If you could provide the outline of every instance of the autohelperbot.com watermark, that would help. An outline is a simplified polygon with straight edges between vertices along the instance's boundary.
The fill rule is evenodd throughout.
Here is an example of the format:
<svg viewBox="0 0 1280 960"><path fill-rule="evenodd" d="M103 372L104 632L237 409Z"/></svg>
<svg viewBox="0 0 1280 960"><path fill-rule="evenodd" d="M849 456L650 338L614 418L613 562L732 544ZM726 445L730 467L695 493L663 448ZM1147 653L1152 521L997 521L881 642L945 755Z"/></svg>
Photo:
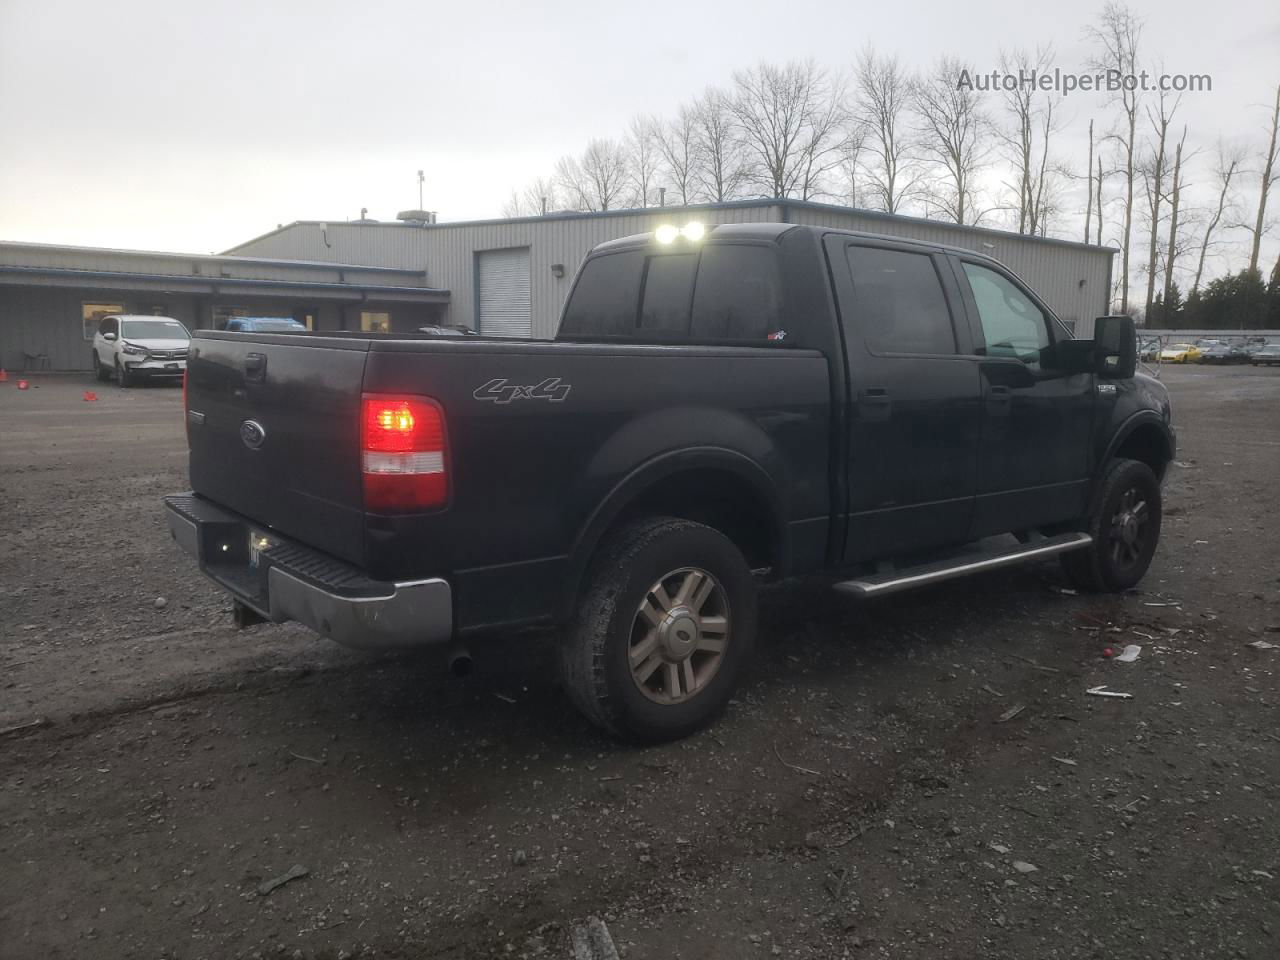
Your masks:
<svg viewBox="0 0 1280 960"><path fill-rule="evenodd" d="M957 79L957 89L981 92L1056 92L1065 97L1075 92L1156 92L1195 93L1212 91L1212 76L1208 74L1154 73L1144 70L1132 74L1115 69L1087 72L1064 71L1058 68L1041 70L1033 69L1012 71L994 70L987 72L972 71L966 68L961 71Z"/></svg>

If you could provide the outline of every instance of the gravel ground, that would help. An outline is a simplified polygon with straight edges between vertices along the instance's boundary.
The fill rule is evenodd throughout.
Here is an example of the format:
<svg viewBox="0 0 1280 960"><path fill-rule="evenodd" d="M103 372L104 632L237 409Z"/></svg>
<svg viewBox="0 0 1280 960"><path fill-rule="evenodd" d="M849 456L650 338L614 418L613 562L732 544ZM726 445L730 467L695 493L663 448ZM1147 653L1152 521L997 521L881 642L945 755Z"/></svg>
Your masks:
<svg viewBox="0 0 1280 960"><path fill-rule="evenodd" d="M678 744L639 750L604 740L575 715L555 685L545 636L512 636L475 650L478 672L465 683L449 679L438 656L383 658L354 655L291 626L232 631L227 602L167 539L157 498L186 487L179 390L158 386L127 391L58 376L0 390L0 956L8 957L568 957L570 929L588 915L604 918L621 953L632 958L850 957L1119 958L1276 957L1280 952L1280 692L1280 552L1270 538L1280 506L1280 369L1166 368L1182 446L1166 487L1165 540L1141 592L1106 598L1067 594L1054 564L972 579L858 606L815 584L784 584L765 593L760 656L728 714L712 729ZM1134 664L1103 658L1103 647L1143 646ZM1099 683L1134 696L1130 701L1086 696Z"/></svg>

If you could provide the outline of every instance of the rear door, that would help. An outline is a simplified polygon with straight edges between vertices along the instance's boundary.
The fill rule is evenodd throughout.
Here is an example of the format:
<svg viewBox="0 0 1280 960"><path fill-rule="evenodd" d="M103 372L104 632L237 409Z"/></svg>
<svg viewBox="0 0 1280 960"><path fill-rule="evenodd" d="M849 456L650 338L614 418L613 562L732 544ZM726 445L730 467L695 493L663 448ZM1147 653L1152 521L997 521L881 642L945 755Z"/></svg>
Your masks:
<svg viewBox="0 0 1280 960"><path fill-rule="evenodd" d="M943 254L915 246L831 235L827 241L828 257L833 271L849 369L850 405L847 464L849 521L844 552L845 561L907 554L967 539L977 481L977 456L982 419L979 376L955 280Z"/></svg>
<svg viewBox="0 0 1280 960"><path fill-rule="evenodd" d="M1090 373L1066 374L1054 368L1054 344L1068 335L1049 310L1012 274L993 262L959 255L953 259L982 373L983 421L979 477L972 535L976 537L1074 520L1084 513L1088 493L1095 379Z"/></svg>
<svg viewBox="0 0 1280 960"><path fill-rule="evenodd" d="M359 411L368 340L204 331L191 341L187 392L191 482L195 492L266 526L353 563L363 562L363 492L360 468Z"/></svg>

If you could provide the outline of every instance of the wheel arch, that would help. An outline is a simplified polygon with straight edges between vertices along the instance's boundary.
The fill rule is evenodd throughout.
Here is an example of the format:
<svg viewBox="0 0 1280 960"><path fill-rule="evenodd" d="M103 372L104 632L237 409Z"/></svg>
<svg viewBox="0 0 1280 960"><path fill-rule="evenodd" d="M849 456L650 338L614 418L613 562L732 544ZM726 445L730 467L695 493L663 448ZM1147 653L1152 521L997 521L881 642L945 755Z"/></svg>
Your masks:
<svg viewBox="0 0 1280 960"><path fill-rule="evenodd" d="M778 493L771 477L762 467L743 454L726 448L702 447L671 452L651 458L624 477L604 496L579 530L569 554L568 572L558 611L560 619L570 618L592 559L608 533L631 520L647 516L673 516L705 523L727 536L741 550L753 568L766 566L785 572L788 560L787 530Z"/></svg>
<svg viewBox="0 0 1280 960"><path fill-rule="evenodd" d="M1095 485L1100 481L1110 463L1118 458L1133 459L1147 464L1153 470L1158 480L1163 481L1168 466L1175 454L1176 446L1171 430L1161 417L1153 411L1140 411L1124 421L1114 434L1098 466Z"/></svg>

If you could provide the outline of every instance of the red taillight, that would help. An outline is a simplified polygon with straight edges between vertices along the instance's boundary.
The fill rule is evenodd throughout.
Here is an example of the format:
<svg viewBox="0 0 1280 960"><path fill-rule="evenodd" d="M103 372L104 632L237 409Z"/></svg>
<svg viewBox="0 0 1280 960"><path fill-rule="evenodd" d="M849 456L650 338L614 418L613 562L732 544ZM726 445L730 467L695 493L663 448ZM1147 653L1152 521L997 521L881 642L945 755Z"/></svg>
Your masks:
<svg viewBox="0 0 1280 960"><path fill-rule="evenodd" d="M448 500L447 450L443 411L435 401L421 397L365 394L363 398L361 440L365 509L370 512L410 512L443 506Z"/></svg>

